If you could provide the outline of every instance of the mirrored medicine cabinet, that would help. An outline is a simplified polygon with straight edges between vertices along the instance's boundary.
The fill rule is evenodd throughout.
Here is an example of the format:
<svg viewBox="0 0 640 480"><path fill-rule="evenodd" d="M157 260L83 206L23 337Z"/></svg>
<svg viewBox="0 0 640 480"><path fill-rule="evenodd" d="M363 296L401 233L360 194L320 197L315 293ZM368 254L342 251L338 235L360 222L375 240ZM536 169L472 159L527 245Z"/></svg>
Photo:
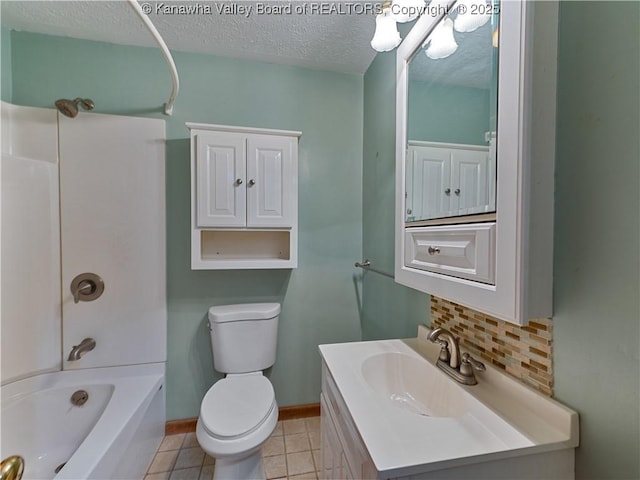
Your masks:
<svg viewBox="0 0 640 480"><path fill-rule="evenodd" d="M526 324L528 319L552 316L553 192L558 2L489 1L485 3L444 1L420 17L397 51L396 134L396 216L395 277L397 282L513 323ZM475 6L475 17L469 15L469 6Z"/></svg>

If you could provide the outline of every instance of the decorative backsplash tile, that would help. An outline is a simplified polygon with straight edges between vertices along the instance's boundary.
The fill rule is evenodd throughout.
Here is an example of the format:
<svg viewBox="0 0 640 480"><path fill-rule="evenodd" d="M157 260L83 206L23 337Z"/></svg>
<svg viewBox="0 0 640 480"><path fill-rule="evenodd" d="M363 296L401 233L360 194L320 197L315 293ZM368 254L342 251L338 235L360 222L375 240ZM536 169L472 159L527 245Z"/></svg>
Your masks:
<svg viewBox="0 0 640 480"><path fill-rule="evenodd" d="M431 295L431 328L444 327L460 338L460 344L475 356L500 368L546 395L553 396L552 343L552 319L533 319L525 326L515 325Z"/></svg>

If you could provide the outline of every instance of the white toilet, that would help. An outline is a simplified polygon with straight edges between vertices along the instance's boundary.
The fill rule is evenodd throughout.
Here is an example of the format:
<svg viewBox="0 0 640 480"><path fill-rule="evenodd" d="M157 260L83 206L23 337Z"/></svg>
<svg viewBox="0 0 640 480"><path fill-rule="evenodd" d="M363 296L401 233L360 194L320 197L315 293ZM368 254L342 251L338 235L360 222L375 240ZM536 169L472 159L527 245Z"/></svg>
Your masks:
<svg viewBox="0 0 640 480"><path fill-rule="evenodd" d="M277 425L278 411L273 388L269 380L262 374L263 370L273 365L275 361L280 303L253 303L210 307L208 315L215 370L226 374L225 378L218 381L208 390L202 402L196 430L197 439L202 449L216 459L214 474L214 480L266 479L261 456L261 447L271 435Z"/></svg>

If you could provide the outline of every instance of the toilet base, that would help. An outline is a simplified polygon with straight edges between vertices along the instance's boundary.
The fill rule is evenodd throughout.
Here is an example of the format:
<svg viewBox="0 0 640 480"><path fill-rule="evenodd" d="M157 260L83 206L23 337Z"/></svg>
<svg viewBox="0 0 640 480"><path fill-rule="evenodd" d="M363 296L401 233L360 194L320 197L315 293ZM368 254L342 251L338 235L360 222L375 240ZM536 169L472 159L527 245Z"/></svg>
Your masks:
<svg viewBox="0 0 640 480"><path fill-rule="evenodd" d="M248 480L265 480L266 476L263 465L261 450L257 448L255 452L248 456L239 458L231 457L226 457L216 458L214 472L213 480L245 479Z"/></svg>

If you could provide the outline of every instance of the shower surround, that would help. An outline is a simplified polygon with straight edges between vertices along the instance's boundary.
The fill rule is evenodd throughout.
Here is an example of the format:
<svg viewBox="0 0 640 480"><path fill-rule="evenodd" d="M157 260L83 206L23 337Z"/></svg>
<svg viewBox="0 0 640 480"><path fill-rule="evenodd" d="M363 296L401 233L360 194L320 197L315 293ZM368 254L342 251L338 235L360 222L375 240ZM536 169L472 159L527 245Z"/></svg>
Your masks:
<svg viewBox="0 0 640 480"><path fill-rule="evenodd" d="M85 113L69 118L51 109L23 107L2 103L2 239L2 457L17 454L25 458L25 476L43 478L135 478L143 476L163 436L165 416L166 308L165 201L165 128L163 120ZM70 283L77 275L95 272L104 282L104 293L93 300L75 302ZM88 408L94 411L90 428L74 432L75 418ZM95 339L96 347L77 358L68 353L87 338ZM90 393L83 407L69 404L67 395L79 390ZM64 405L52 419L45 405ZM55 459L55 466L41 471L43 458ZM52 424L60 442L50 442ZM64 436L53 419L66 426ZM25 417L21 425L12 420Z"/></svg>

